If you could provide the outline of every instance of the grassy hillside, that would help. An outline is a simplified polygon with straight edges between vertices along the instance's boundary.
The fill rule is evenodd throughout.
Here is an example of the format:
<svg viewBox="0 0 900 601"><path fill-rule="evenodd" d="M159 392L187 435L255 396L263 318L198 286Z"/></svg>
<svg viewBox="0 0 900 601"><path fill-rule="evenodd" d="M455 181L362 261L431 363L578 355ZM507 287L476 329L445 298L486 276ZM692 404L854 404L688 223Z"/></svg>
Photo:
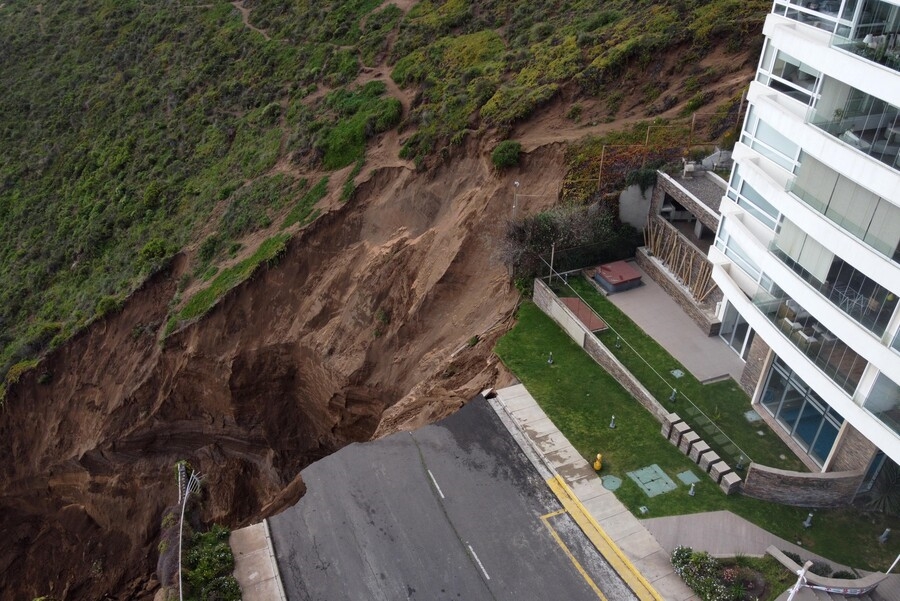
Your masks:
<svg viewBox="0 0 900 601"><path fill-rule="evenodd" d="M502 0L425 0L407 11L379 0L339 0L308 2L247 0L250 28L233 5L224 1L155 3L132 0L64 0L38 5L14 0L0 5L0 176L0 374L54 346L91 321L116 308L141 281L189 243L197 243L193 276L211 281L219 263L240 251L242 238L293 211L285 223L304 223L315 216L312 205L324 195L324 174L364 160L366 144L382 132L399 127L404 138L401 154L423 168L446 147L489 128L504 129L525 118L567 86L577 95L615 98L618 79L642 72L659 57L678 50L685 68L716 44L737 50L757 36L768 2L712 0L510 2ZM368 68L379 67L400 86L414 91L410 109L405 116L399 99L390 97L384 82L369 81Z"/></svg>

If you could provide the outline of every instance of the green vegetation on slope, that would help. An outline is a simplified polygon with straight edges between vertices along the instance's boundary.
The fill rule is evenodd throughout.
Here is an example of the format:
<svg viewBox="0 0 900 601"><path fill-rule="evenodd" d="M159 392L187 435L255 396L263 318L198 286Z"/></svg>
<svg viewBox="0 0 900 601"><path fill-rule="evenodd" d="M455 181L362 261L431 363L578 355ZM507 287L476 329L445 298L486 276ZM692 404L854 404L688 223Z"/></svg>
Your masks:
<svg viewBox="0 0 900 601"><path fill-rule="evenodd" d="M39 7L10 1L1 5L0 102L0 377L19 361L33 359L103 314L116 309L130 292L184 246L199 241L197 231L223 210L194 274L209 280L224 249L235 250L241 237L268 224L307 190L303 177L362 162L368 140L399 123L404 137L401 154L424 166L425 158L461 142L467 134L523 120L567 85L577 92L615 98L614 84L629 68L642 69L674 48L687 49L685 64L724 39L734 47L755 38L768 5L759 0L739 4L728 0L609 2L514 3L508 0L428 0L416 3L408 12L379 0L326 0L314 3L246 0L250 22L264 34L243 25L240 13L225 0L202 3L150 3L133 0L64 0ZM388 76L415 94L407 115L381 80L356 85L363 66L391 67L366 79ZM300 223L316 213L303 209Z"/></svg>

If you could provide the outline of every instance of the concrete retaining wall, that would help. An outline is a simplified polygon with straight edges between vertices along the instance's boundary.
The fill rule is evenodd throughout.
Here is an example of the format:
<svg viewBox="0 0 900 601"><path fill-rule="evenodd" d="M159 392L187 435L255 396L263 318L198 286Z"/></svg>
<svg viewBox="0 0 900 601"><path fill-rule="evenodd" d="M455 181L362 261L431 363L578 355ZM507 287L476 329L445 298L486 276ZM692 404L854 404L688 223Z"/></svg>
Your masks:
<svg viewBox="0 0 900 601"><path fill-rule="evenodd" d="M556 296L543 281L535 279L533 299L538 307L565 330L574 341L580 346L602 367L609 373L643 406L661 423L668 412L654 397L609 350L593 333L588 330Z"/></svg>
<svg viewBox="0 0 900 601"><path fill-rule="evenodd" d="M534 279L534 287L533 300L538 307L555 321L578 345L583 347L586 335L593 337L592 333L587 330L580 321L558 298L542 280Z"/></svg>
<svg viewBox="0 0 900 601"><path fill-rule="evenodd" d="M753 463L749 466L743 486L743 493L747 496L788 505L808 507L835 507L845 505L851 502L864 476L864 471L812 473L787 471Z"/></svg>
<svg viewBox="0 0 900 601"><path fill-rule="evenodd" d="M705 308L698 305L689 291L667 270L661 267L659 261L648 255L647 248L640 248L636 254L636 263L658 284L664 289L667 293L704 332L710 336L718 334L721 323L712 313L712 308L723 299L722 293L717 287L705 300ZM698 253L695 270L699 270L701 263L707 259ZM660 217L652 217L663 222Z"/></svg>

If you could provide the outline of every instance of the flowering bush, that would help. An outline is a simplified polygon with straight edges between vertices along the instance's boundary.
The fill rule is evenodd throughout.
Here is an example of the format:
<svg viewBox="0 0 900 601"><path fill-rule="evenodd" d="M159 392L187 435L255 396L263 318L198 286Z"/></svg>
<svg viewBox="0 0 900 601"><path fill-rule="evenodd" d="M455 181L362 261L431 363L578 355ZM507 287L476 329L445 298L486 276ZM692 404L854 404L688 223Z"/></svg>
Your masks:
<svg viewBox="0 0 900 601"><path fill-rule="evenodd" d="M704 601L730 601L734 597L729 590L720 580L721 565L718 560L712 557L706 552L695 552L689 547L679 546L673 551L672 560L674 570L695 593Z"/></svg>

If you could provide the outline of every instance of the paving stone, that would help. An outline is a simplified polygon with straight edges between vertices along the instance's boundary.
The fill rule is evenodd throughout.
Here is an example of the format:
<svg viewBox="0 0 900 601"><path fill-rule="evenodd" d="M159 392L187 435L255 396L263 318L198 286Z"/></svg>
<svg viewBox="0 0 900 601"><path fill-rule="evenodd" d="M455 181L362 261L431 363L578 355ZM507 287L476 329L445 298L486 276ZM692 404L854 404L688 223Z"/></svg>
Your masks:
<svg viewBox="0 0 900 601"><path fill-rule="evenodd" d="M723 475L719 483L720 488L728 495L736 493L740 488L742 480L736 473L732 472Z"/></svg>
<svg viewBox="0 0 900 601"><path fill-rule="evenodd" d="M688 455L691 460L695 463L699 463L701 456L711 450L709 446L704 440L699 440L693 444L690 450Z"/></svg>
<svg viewBox="0 0 900 601"><path fill-rule="evenodd" d="M688 431L683 434L681 440L679 444L679 449L683 454L688 455L689 452L692 445L700 440L700 436L696 432Z"/></svg>
<svg viewBox="0 0 900 601"><path fill-rule="evenodd" d="M713 481L719 484L721 480L722 476L728 473L732 473L732 468L728 464L723 461L719 461L719 462L712 464L710 468L709 474Z"/></svg>
<svg viewBox="0 0 900 601"><path fill-rule="evenodd" d="M714 451L709 451L700 456L698 464L701 470L708 474L710 466L716 462L721 461L721 459L718 454Z"/></svg>
<svg viewBox="0 0 900 601"><path fill-rule="evenodd" d="M682 421L683 421L678 415L677 413L669 413L663 417L662 423L662 427L661 432L664 438L669 439L673 425Z"/></svg>
<svg viewBox="0 0 900 601"><path fill-rule="evenodd" d="M682 435L686 432L691 430L690 426L684 422L680 422L673 425L669 438L669 441L677 447L680 444Z"/></svg>

